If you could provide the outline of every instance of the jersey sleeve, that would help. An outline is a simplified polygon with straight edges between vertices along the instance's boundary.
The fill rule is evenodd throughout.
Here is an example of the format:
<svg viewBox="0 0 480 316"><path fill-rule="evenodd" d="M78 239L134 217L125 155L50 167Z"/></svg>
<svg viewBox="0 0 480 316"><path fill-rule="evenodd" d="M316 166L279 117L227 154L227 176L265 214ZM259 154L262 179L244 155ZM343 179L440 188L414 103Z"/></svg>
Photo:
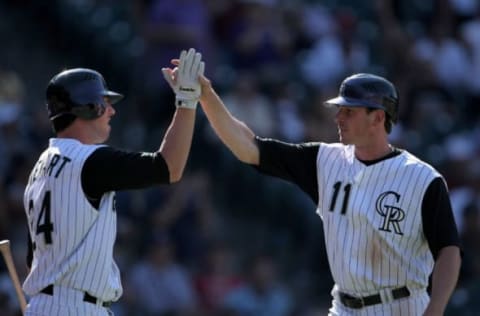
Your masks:
<svg viewBox="0 0 480 316"><path fill-rule="evenodd" d="M316 165L317 154L319 147L319 143L305 143L295 144L287 143L276 140L256 137L256 141L260 152L260 164L255 168L262 173L280 178L298 185L302 190L308 194L316 205L318 202L318 185Z"/></svg>
<svg viewBox="0 0 480 316"><path fill-rule="evenodd" d="M94 199L100 197L106 192L118 190L141 189L156 184L169 183L169 174L168 167L162 155L158 153L130 152L116 149L107 146L96 149L86 161L82 170L82 186L87 196Z"/></svg>
<svg viewBox="0 0 480 316"><path fill-rule="evenodd" d="M436 177L430 184L425 193L422 205L422 221L424 232L434 259L436 259L440 250L447 246L458 246L460 249L460 240L456 224L454 219L450 200L445 182L441 177Z"/></svg>

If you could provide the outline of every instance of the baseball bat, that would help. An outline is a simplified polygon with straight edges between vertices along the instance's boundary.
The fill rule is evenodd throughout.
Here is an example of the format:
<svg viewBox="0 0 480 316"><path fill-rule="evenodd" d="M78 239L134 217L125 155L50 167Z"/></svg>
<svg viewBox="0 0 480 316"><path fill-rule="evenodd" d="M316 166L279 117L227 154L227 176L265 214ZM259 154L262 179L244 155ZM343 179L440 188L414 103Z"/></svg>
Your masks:
<svg viewBox="0 0 480 316"><path fill-rule="evenodd" d="M8 272L15 288L16 293L21 307L22 314L24 314L27 305L25 297L14 265L11 251L10 246L10 240L2 240L0 243L0 249L8 270Z"/></svg>

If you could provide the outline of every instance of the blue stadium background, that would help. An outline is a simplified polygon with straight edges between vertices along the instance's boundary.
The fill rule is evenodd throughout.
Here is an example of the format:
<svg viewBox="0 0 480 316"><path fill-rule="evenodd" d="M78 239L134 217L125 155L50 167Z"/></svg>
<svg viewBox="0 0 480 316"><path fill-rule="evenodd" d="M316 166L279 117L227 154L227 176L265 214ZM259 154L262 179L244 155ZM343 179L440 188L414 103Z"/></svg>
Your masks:
<svg viewBox="0 0 480 316"><path fill-rule="evenodd" d="M23 190L31 167L52 134L45 110L44 91L49 79L63 68L84 67L96 69L104 75L111 89L126 94L126 99L117 105L110 145L133 150L153 151L157 149L173 112L173 96L159 71L184 48L194 47L203 53L208 75L232 112L250 125L258 135L293 142L322 140L336 141L336 132L331 112L322 106L322 101L335 95L342 79L353 72L373 72L387 77L398 86L401 96L400 122L391 135L392 144L410 151L434 165L447 178L457 223L464 247L464 257L460 279L447 311L447 315L478 315L480 311L478 296L480 289L480 208L480 4L474 0L376 0L372 1L256 0L50 0L0 0L0 239L10 239L20 280L26 276L26 224L22 201ZM283 181L258 175L254 169L239 162L221 145L199 109L192 150L185 177L180 183L147 190L118 193L119 230L115 257L122 271L124 296L113 308L116 315L221 315L240 316L240 306L255 306L254 316L302 316L325 315L329 305L332 282L325 253L321 221L315 214L315 205L298 189ZM3 262L0 266L0 315L20 315L15 294ZM223 302L242 286L255 286L263 289L262 296L238 300L235 308L226 309Z"/></svg>

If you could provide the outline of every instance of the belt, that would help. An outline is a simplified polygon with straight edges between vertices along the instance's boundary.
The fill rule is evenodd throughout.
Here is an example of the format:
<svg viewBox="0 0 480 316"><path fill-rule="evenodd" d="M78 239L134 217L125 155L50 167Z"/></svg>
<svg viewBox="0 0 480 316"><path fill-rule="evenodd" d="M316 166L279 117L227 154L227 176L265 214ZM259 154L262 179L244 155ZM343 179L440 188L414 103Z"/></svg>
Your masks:
<svg viewBox="0 0 480 316"><path fill-rule="evenodd" d="M102 302L102 301L86 292L84 292L84 294L83 301L97 305L98 304L104 307L110 307L112 303L113 302ZM40 291L41 293L53 296L54 290L54 286L55 285L51 284L49 285Z"/></svg>
<svg viewBox="0 0 480 316"><path fill-rule="evenodd" d="M342 304L350 308L359 309L368 306L382 303L382 299L380 294L376 294L364 297L355 297L345 293L338 291L339 297ZM391 293L394 300L410 296L410 292L406 286L402 287L391 290Z"/></svg>

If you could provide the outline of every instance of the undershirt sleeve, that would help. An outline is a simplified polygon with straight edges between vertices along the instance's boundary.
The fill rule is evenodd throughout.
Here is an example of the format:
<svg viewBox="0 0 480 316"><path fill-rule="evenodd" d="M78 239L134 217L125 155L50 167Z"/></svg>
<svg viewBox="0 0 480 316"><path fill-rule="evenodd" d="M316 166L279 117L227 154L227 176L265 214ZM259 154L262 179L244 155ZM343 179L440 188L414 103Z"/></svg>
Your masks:
<svg viewBox="0 0 480 316"><path fill-rule="evenodd" d="M31 239L31 237L28 226L27 227L27 252L26 261L27 269L30 270L31 268L32 263L33 259L33 247Z"/></svg>
<svg viewBox="0 0 480 316"><path fill-rule="evenodd" d="M436 261L439 251L446 246L458 246L460 249L460 240L456 224L454 219L450 200L445 182L440 176L432 181L426 191L422 204L422 221L424 233L428 243L429 247L434 258Z"/></svg>
<svg viewBox="0 0 480 316"><path fill-rule="evenodd" d="M82 185L85 193L89 199L100 199L105 192L120 190L140 189L157 184L165 184L169 183L169 174L168 167L162 155L158 152L153 153L137 152L130 152L121 150L106 146L95 150L87 159L82 170Z"/></svg>
<svg viewBox="0 0 480 316"><path fill-rule="evenodd" d="M316 205L318 202L318 185L316 165L317 154L319 149L319 143L307 143L293 144L271 139L267 139L256 137L256 141L260 152L260 162L258 166L254 166L258 171L264 174L280 178L298 185L304 192L308 194Z"/></svg>

